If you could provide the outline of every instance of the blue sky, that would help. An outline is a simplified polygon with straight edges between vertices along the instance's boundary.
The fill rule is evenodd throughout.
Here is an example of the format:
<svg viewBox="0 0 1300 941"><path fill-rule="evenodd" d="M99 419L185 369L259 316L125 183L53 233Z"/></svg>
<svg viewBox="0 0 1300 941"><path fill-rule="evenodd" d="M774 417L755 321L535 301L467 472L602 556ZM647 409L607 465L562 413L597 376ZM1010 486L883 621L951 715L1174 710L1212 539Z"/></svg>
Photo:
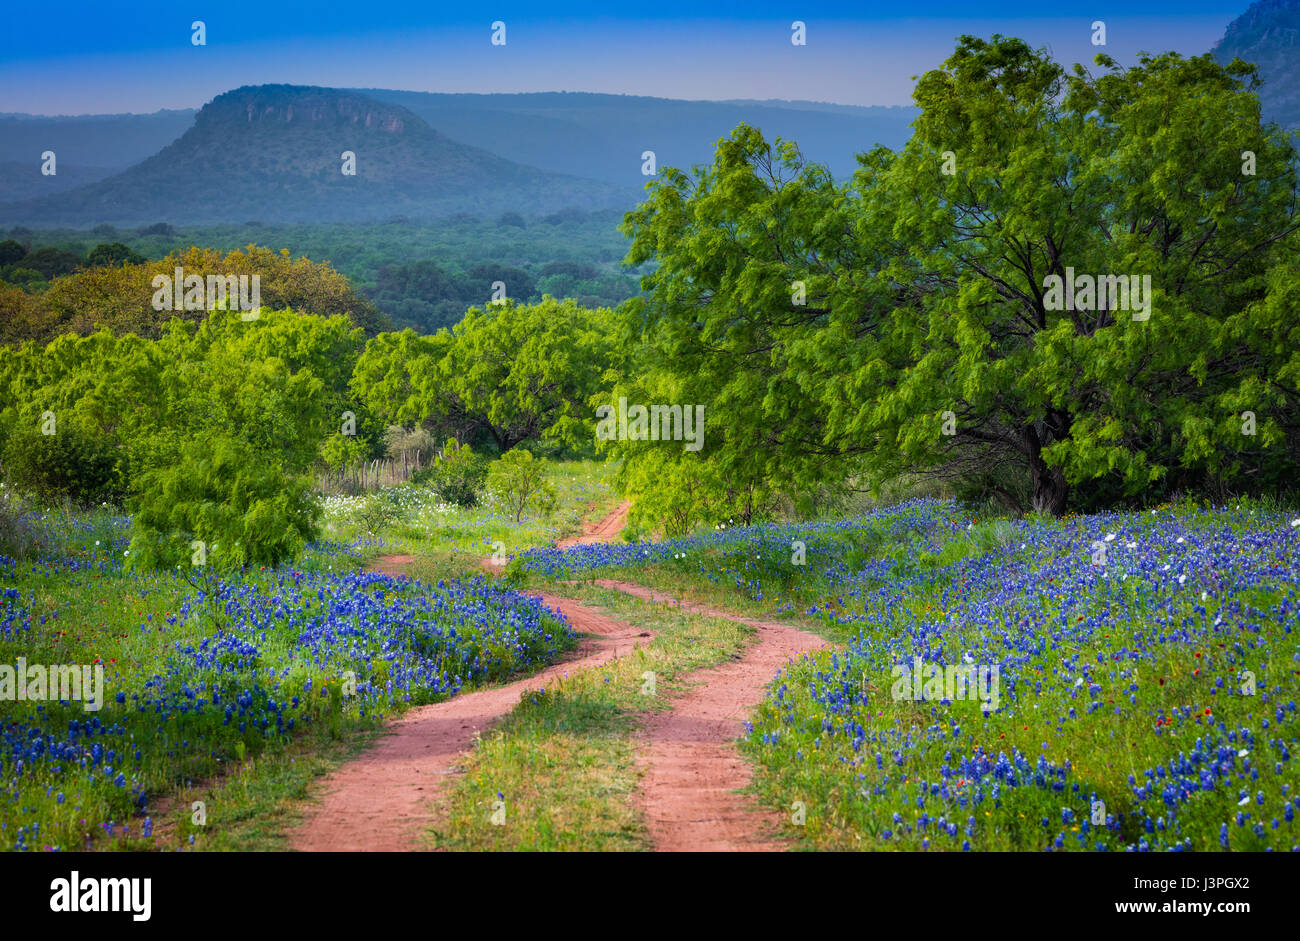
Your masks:
<svg viewBox="0 0 1300 941"><path fill-rule="evenodd" d="M1247 0L1133 0L1129 3L919 2L914 4L766 2L706 4L664 0L639 5L565 2L531 3L321 3L192 0L183 4L146 1L126 4L9 4L0 27L0 111L55 114L103 113L196 107L233 86L268 82L460 92L588 91L686 98L791 98L864 105L909 103L911 77L943 60L961 32L1013 34L1049 47L1061 61L1092 61L1091 22L1107 22L1107 52L1125 62L1139 50L1204 53L1248 4ZM506 22L507 44L496 48L488 42L492 20ZM207 46L192 46L189 25L196 19L207 24ZM789 40L793 20L807 23L807 46L794 47Z"/></svg>

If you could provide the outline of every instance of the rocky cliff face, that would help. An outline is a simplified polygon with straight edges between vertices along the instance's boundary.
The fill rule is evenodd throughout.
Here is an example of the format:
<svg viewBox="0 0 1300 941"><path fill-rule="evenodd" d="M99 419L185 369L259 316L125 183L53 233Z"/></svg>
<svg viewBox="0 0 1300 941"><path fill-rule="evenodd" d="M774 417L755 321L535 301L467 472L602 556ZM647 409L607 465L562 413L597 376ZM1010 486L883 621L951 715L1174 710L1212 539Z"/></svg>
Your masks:
<svg viewBox="0 0 1300 941"><path fill-rule="evenodd" d="M1238 58L1258 65L1263 84L1259 92L1265 118L1291 128L1300 128L1300 0L1259 0L1228 26L1223 37L1213 50L1216 60L1225 63Z"/></svg>
<svg viewBox="0 0 1300 941"><path fill-rule="evenodd" d="M409 112L358 94L327 89L305 88L285 85L244 86L217 97L200 111L196 118L196 126L218 125L241 121L245 124L348 126L400 135L406 128Z"/></svg>

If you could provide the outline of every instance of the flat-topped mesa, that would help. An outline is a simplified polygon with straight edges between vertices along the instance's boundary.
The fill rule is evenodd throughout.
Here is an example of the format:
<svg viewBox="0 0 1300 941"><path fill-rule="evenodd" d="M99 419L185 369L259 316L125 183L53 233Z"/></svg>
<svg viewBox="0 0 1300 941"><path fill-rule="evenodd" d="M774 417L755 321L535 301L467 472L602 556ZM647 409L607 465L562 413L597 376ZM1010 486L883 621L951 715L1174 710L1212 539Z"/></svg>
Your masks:
<svg viewBox="0 0 1300 941"><path fill-rule="evenodd" d="M212 123L219 124L235 121L249 125L259 124L340 125L365 128L400 135L413 123L425 128L425 123L401 107L386 104L356 93L336 89L286 85L243 86L221 95L201 109L196 117L196 126Z"/></svg>

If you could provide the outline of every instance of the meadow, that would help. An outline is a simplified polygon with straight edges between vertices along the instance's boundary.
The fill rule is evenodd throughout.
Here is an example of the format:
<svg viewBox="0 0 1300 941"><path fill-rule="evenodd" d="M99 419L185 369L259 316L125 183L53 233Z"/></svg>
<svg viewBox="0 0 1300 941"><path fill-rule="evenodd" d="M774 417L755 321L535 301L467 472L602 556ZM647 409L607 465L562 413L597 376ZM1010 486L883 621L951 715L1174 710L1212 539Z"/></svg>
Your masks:
<svg viewBox="0 0 1300 941"><path fill-rule="evenodd" d="M1297 579L1300 562L1300 521L1258 502L1218 508L1187 503L1138 512L1011 520L979 517L951 501L916 500L841 521L719 529L653 545L588 546L527 552L517 564L537 578L623 578L735 609L798 618L848 642L794 664L775 678L743 747L760 769L756 786L766 803L787 810L800 801L807 819L787 829L810 847L831 849L1156 851L1161 850L1289 850L1300 844L1293 820L1300 801L1291 760L1297 734ZM928 667L978 664L997 668L1001 688L987 711L975 697L917 699L899 688L895 667L918 659Z"/></svg>
<svg viewBox="0 0 1300 941"><path fill-rule="evenodd" d="M576 642L565 620L531 599L473 573L496 540L555 538L608 489L589 465L586 473L565 474L559 509L544 521L526 517L518 524L488 507L462 511L439 503L431 492L410 486L354 498L324 498L326 529L350 540L315 542L294 563L221 575L198 569L141 573L130 568L129 519L109 510L28 511L21 519L49 549L33 560L0 557L0 663L94 664L104 667L105 703L91 712L83 702L5 702L0 772L6 798L0 805L0 849L132 849L152 846L157 809L173 792L285 750L297 739L319 748L358 730L374 730L393 713L543 665ZM377 553L407 550L414 541L441 549L442 568L459 552L461 577L406 581L362 569ZM206 823L192 822L189 804L172 815L192 841L204 838ZM383 503L382 525L375 525L375 503Z"/></svg>
<svg viewBox="0 0 1300 941"><path fill-rule="evenodd" d="M1217 506L1187 501L1129 513L1008 518L949 500L920 497L841 518L737 526L717 523L676 539L554 546L614 506L611 466L594 461L548 462L547 476L559 496L553 512L515 519L490 503L458 508L416 483L353 496L322 496L324 537L291 563L237 573L135 572L129 562L129 519L110 509L30 512L49 549L38 559L0 558L0 662L96 663L105 667L105 707L89 713L80 702L5 703L0 844L7 849L249 848L267 837L240 829L306 795L314 778L402 710L539 669L577 642L567 622L512 586L537 587L586 599L663 635L644 652L526 699L470 758L435 839L455 848L644 848L645 836L627 801L636 783L634 730L645 712L667 706L634 693L645 669L654 669L672 691L691 673L746 647L746 629L709 618L658 611L594 584L612 577L732 611L806 624L834 643L784 668L749 721L741 749L758 771L751 790L789 819L786 836L811 849L1163 851L1168 850L1289 850L1297 845L1295 773L1300 522L1269 501ZM995 672L994 697L936 687L899 688L900 671L917 665ZM529 817L510 832L473 825L485 795L505 782ZM224 825L192 821L189 799L206 787L225 796ZM409 554L411 581L363 569L378 557ZM477 574L494 550L511 556L503 581Z"/></svg>

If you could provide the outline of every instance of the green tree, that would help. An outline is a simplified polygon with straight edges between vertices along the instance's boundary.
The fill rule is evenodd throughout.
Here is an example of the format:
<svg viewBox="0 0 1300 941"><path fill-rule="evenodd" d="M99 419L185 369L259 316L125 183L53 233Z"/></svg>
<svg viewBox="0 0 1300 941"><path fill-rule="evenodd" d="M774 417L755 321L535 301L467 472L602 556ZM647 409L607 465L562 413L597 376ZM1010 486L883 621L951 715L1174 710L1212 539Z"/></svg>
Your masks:
<svg viewBox="0 0 1300 941"><path fill-rule="evenodd" d="M1210 57L1142 56L1132 70L1099 56L1100 78L1077 66L1072 74L1018 40L996 36L989 41L964 36L949 61L919 79L914 98L922 110L906 148L872 150L850 186L838 186L787 143L773 148L742 126L692 178L670 169L624 226L634 238L629 263L658 262L642 283L652 294L627 306L651 349L643 383L660 374L711 409L709 457L733 480L758 480L795 490L865 470L874 484L906 472L1014 468L1027 479L1034 504L1057 513L1099 498L1154 493L1231 478L1247 482L1284 459L1280 417L1291 388L1251 318L1277 315L1268 293L1285 290L1296 244L1296 152L1277 127L1261 124L1249 66L1219 66ZM1108 301L1055 305L1048 279L1069 274L1150 278L1149 317ZM1260 401L1259 434L1242 436L1239 410Z"/></svg>
<svg viewBox="0 0 1300 941"><path fill-rule="evenodd" d="M545 478L546 465L525 449L518 448L504 454L489 466L487 475L486 488L496 502L512 515L516 522L520 521L524 512L530 508L541 514L547 514L554 508L555 493Z"/></svg>
<svg viewBox="0 0 1300 941"><path fill-rule="evenodd" d="M615 357L612 315L606 310L589 311L572 302L545 298L538 304L505 303L470 309L462 322L452 329L450 345L437 367L436 379L426 391L427 410L451 432L461 436L484 435L503 453L524 442L552 441L587 445L592 440L593 414L588 405Z"/></svg>
<svg viewBox="0 0 1300 941"><path fill-rule="evenodd" d="M94 267L116 267L126 264L139 264L146 261L145 257L120 242L98 244L86 257L86 265Z"/></svg>
<svg viewBox="0 0 1300 941"><path fill-rule="evenodd" d="M30 251L22 260L22 267L37 271L48 280L71 273L83 264L82 258L77 254L50 246Z"/></svg>
<svg viewBox="0 0 1300 941"><path fill-rule="evenodd" d="M308 540L315 538L321 510L304 479L287 476L278 465L265 460L245 442L224 435L188 442L172 464L145 473L132 507L134 511L130 548L131 564L139 569L201 566L221 570L253 565L273 566L293 557Z"/></svg>
<svg viewBox="0 0 1300 941"><path fill-rule="evenodd" d="M409 330L381 333L368 341L353 370L349 383L351 392L384 426L397 425L407 426L429 422L435 388L437 366L452 343L450 335L444 332L424 338Z"/></svg>
<svg viewBox="0 0 1300 941"><path fill-rule="evenodd" d="M13 265L22 260L27 254L27 248L22 244L12 239L7 239L0 243L0 267Z"/></svg>
<svg viewBox="0 0 1300 941"><path fill-rule="evenodd" d="M915 97L922 110L913 138L899 155L873 154L857 180L865 215L878 219L908 252L895 252L880 274L902 290L881 339L883 355L904 367L868 415L844 422L845 433L870 429L882 444L873 466L932 465L963 445L1015 457L1029 470L1035 505L1061 513L1071 487L1109 479L1130 495L1180 482L1195 483L1207 466L1196 428L1213 420L1215 394L1237 383L1243 349L1224 335L1224 324L1260 293L1263 275L1296 224L1294 152L1277 129L1261 125L1249 69L1240 63L1224 68L1208 57L1141 56L1137 67L1125 71L1099 55L1106 72L1097 79L1078 66L1072 76L1018 40L963 38L954 57L919 81ZM1109 297L1056 310L1047 279L1072 271L1093 276L1139 276L1152 284L1148 311L1113 310ZM1242 150L1256 152L1257 176L1243 175ZM942 173L944 151L955 156L956 173ZM955 418L955 434L943 435L944 412ZM867 381L870 365L854 378Z"/></svg>

